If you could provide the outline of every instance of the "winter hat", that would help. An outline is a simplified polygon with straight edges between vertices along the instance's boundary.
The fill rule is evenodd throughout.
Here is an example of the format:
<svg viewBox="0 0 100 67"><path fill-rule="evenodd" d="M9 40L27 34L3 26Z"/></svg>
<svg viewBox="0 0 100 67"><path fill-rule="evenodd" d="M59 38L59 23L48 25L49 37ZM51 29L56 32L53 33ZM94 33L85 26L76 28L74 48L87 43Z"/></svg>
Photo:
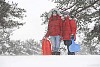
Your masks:
<svg viewBox="0 0 100 67"><path fill-rule="evenodd" d="M52 15L54 13L58 14L58 13L55 9L53 12L52 10Z"/></svg>
<svg viewBox="0 0 100 67"><path fill-rule="evenodd" d="M53 11L57 11L57 13L60 17L61 15L60 11L56 8L53 8L53 9L49 11L48 16L48 18L51 16Z"/></svg>

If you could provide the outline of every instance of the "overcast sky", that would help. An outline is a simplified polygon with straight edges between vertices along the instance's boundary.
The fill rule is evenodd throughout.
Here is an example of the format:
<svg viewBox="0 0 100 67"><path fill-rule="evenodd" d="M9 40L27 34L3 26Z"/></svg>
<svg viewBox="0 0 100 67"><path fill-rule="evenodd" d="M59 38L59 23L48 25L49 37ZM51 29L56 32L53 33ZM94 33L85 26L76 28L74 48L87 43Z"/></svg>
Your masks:
<svg viewBox="0 0 100 67"><path fill-rule="evenodd" d="M18 3L18 7L20 7L26 9L27 13L26 12L27 17L23 19L25 20L22 20L26 22L26 24L24 26L17 30L12 33L14 33L12 37L11 35L11 39L18 40L34 39L37 41L41 40L44 35L45 27L45 25L41 25L42 21L40 17L40 15L46 11L48 12L50 10L56 6L56 4L55 4L49 0L5 0L8 1Z"/></svg>

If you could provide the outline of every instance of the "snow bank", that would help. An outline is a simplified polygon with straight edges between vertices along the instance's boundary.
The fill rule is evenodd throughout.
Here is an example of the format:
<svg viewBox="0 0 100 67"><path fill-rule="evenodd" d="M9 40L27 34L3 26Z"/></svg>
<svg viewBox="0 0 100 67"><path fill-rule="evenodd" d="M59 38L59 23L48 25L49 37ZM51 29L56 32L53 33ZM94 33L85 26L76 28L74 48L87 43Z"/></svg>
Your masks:
<svg viewBox="0 0 100 67"><path fill-rule="evenodd" d="M96 56L90 55L91 56L87 55L79 55L81 56L77 55L75 56L1 56L0 59L0 67L55 67L53 66L60 67L100 67L100 57L95 55Z"/></svg>

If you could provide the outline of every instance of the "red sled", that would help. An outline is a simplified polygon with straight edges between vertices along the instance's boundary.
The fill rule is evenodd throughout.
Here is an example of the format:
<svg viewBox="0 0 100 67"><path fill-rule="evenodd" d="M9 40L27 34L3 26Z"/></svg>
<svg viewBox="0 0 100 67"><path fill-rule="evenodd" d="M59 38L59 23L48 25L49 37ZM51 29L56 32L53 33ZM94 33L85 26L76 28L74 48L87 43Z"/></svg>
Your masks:
<svg viewBox="0 0 100 67"><path fill-rule="evenodd" d="M51 45L49 40L47 39L42 39L42 55L51 55Z"/></svg>

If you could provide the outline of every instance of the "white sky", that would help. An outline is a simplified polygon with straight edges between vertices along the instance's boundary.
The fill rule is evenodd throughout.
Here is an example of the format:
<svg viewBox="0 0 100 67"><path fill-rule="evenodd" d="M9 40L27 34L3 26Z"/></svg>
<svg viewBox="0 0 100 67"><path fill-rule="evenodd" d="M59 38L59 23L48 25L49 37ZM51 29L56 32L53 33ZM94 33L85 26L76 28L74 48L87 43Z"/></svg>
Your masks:
<svg viewBox="0 0 100 67"><path fill-rule="evenodd" d="M49 0L6 0L7 1L13 2L12 1L15 3L18 3L18 7L20 7L26 9L27 13L26 12L27 17L23 19L25 20L24 21L27 23L19 29L13 32L14 33L12 37L11 35L11 39L17 40L21 39L19 40L23 40L30 39L31 38L36 40L37 41L41 40L44 35L45 27L45 25L41 25L42 21L40 17L40 15L46 11L48 11L55 7L57 5L55 4Z"/></svg>

